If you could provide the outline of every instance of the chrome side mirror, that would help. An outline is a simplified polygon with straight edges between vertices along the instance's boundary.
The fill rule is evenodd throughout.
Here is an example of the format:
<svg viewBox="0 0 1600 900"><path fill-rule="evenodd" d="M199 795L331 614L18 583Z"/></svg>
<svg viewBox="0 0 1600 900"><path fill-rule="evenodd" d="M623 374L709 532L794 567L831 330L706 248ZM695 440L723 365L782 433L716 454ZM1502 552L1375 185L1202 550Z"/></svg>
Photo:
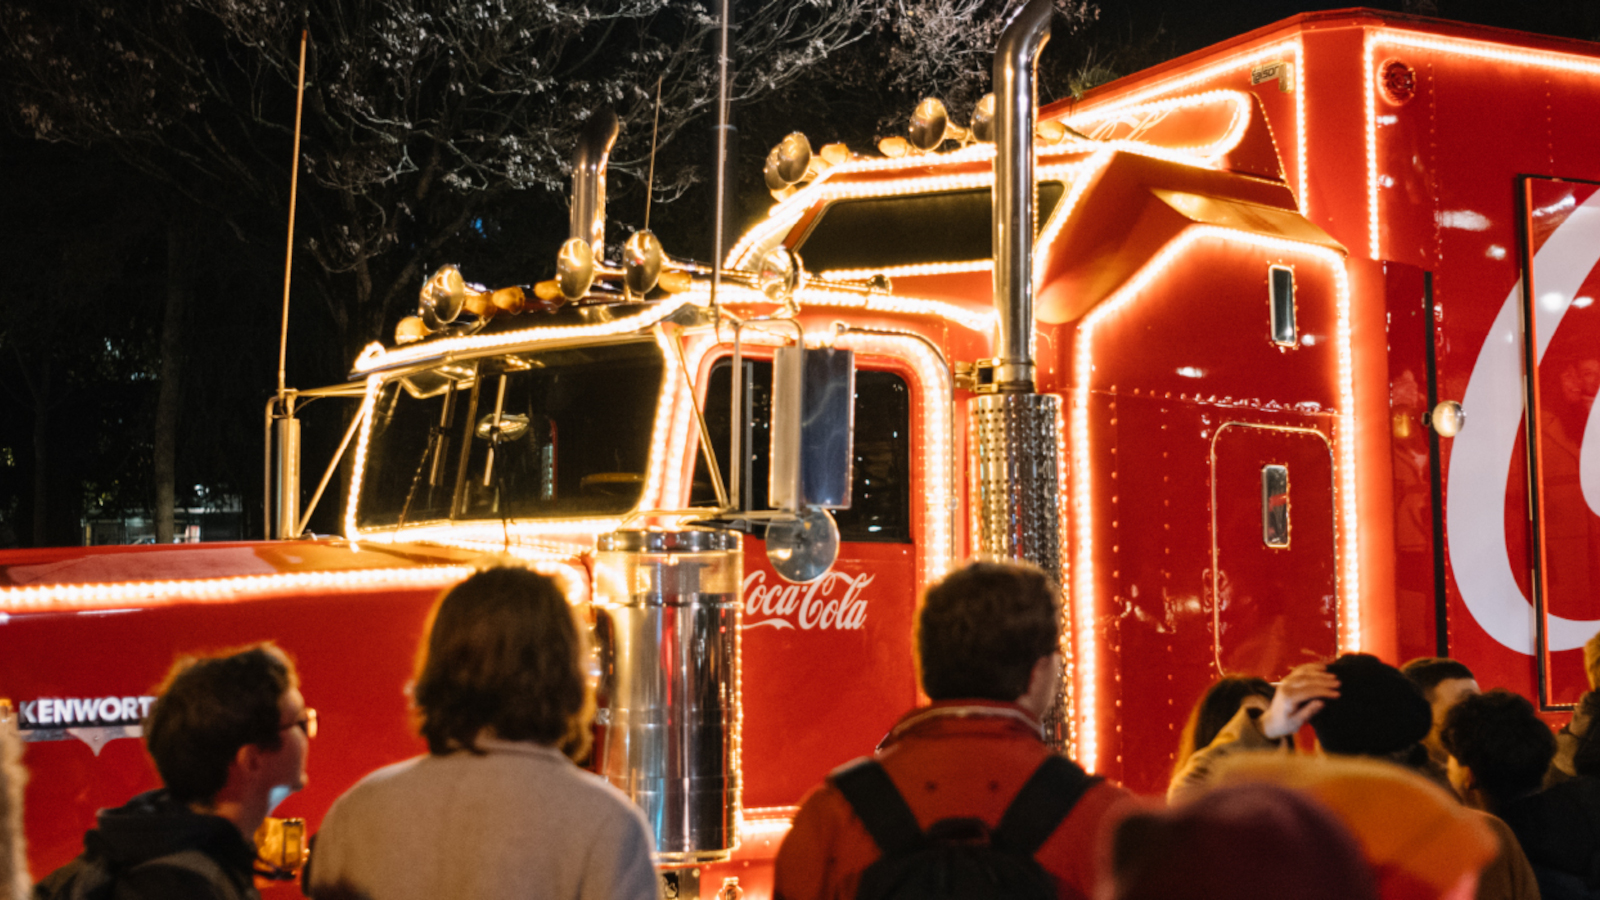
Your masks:
<svg viewBox="0 0 1600 900"><path fill-rule="evenodd" d="M837 559L839 548L839 532L834 518L827 510L818 508L801 509L793 519L776 519L768 524L766 532L766 554L769 562L780 577L795 583L807 583L815 580L827 572Z"/></svg>

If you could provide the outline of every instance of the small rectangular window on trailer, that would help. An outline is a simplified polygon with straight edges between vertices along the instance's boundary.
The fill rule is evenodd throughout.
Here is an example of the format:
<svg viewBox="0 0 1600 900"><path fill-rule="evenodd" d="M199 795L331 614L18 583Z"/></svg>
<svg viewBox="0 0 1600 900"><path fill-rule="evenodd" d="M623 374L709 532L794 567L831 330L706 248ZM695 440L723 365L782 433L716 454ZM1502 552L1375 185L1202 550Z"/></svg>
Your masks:
<svg viewBox="0 0 1600 900"><path fill-rule="evenodd" d="M1297 334L1295 316L1294 279L1293 269L1281 266L1273 266L1269 268L1271 341L1281 346L1294 346L1297 342Z"/></svg>

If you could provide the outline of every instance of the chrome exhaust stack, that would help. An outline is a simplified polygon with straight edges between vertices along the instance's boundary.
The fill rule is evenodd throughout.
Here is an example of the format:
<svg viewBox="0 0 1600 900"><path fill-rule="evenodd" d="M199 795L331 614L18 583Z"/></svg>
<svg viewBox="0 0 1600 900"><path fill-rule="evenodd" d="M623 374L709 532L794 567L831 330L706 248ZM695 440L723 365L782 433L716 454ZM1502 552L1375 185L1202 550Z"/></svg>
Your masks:
<svg viewBox="0 0 1600 900"><path fill-rule="evenodd" d="M602 259L604 254L606 172L609 156L619 133L619 121L614 112L607 107L594 113L585 126L573 155L573 184L570 219L570 239L580 239L587 244L594 260Z"/></svg>
<svg viewBox="0 0 1600 900"><path fill-rule="evenodd" d="M1037 55L1048 41L1053 5L1049 0L1032 0L1014 14L1002 33L993 66L996 101L996 131L995 180L993 196L994 296L999 322L999 338L994 375L995 388L1001 393L1033 391L1034 367L1032 348L1033 318L1032 252L1035 225L1034 136Z"/></svg>
<svg viewBox="0 0 1600 900"><path fill-rule="evenodd" d="M999 326L992 381L969 404L969 442L977 474L977 553L987 556L1033 562L1058 582L1064 582L1060 507L1061 416L1059 395L1034 393L1032 256L1035 230L1034 135L1036 58L1048 39L1052 0L1032 0L1014 14L1002 33L994 62L996 151L993 199L994 294ZM1061 750L1071 745L1066 678L1045 718L1046 740ZM1064 656L1069 646L1065 603L1060 631Z"/></svg>

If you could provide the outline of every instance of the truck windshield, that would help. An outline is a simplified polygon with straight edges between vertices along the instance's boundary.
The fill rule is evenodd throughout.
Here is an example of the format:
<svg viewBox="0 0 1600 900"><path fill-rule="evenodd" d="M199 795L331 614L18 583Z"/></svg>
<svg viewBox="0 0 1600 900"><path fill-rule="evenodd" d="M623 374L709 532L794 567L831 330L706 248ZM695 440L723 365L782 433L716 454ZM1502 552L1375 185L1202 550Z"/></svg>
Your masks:
<svg viewBox="0 0 1600 900"><path fill-rule="evenodd" d="M663 374L663 356L654 341L522 353L444 365L386 383L375 408L357 515L359 527L384 527L424 521L610 515L629 511L638 504L645 482L652 426Z"/></svg>

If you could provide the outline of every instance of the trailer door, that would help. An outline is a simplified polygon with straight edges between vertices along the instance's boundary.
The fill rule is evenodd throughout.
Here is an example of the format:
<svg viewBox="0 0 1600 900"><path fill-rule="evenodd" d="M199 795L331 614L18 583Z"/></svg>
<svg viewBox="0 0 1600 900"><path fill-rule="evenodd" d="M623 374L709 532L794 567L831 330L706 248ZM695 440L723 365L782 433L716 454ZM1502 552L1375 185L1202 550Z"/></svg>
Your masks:
<svg viewBox="0 0 1600 900"><path fill-rule="evenodd" d="M1325 436L1313 430L1230 422L1218 428L1211 451L1213 560L1211 586L1215 658L1219 673L1257 675L1275 680L1300 663L1328 660L1336 655L1338 615L1331 448Z"/></svg>

